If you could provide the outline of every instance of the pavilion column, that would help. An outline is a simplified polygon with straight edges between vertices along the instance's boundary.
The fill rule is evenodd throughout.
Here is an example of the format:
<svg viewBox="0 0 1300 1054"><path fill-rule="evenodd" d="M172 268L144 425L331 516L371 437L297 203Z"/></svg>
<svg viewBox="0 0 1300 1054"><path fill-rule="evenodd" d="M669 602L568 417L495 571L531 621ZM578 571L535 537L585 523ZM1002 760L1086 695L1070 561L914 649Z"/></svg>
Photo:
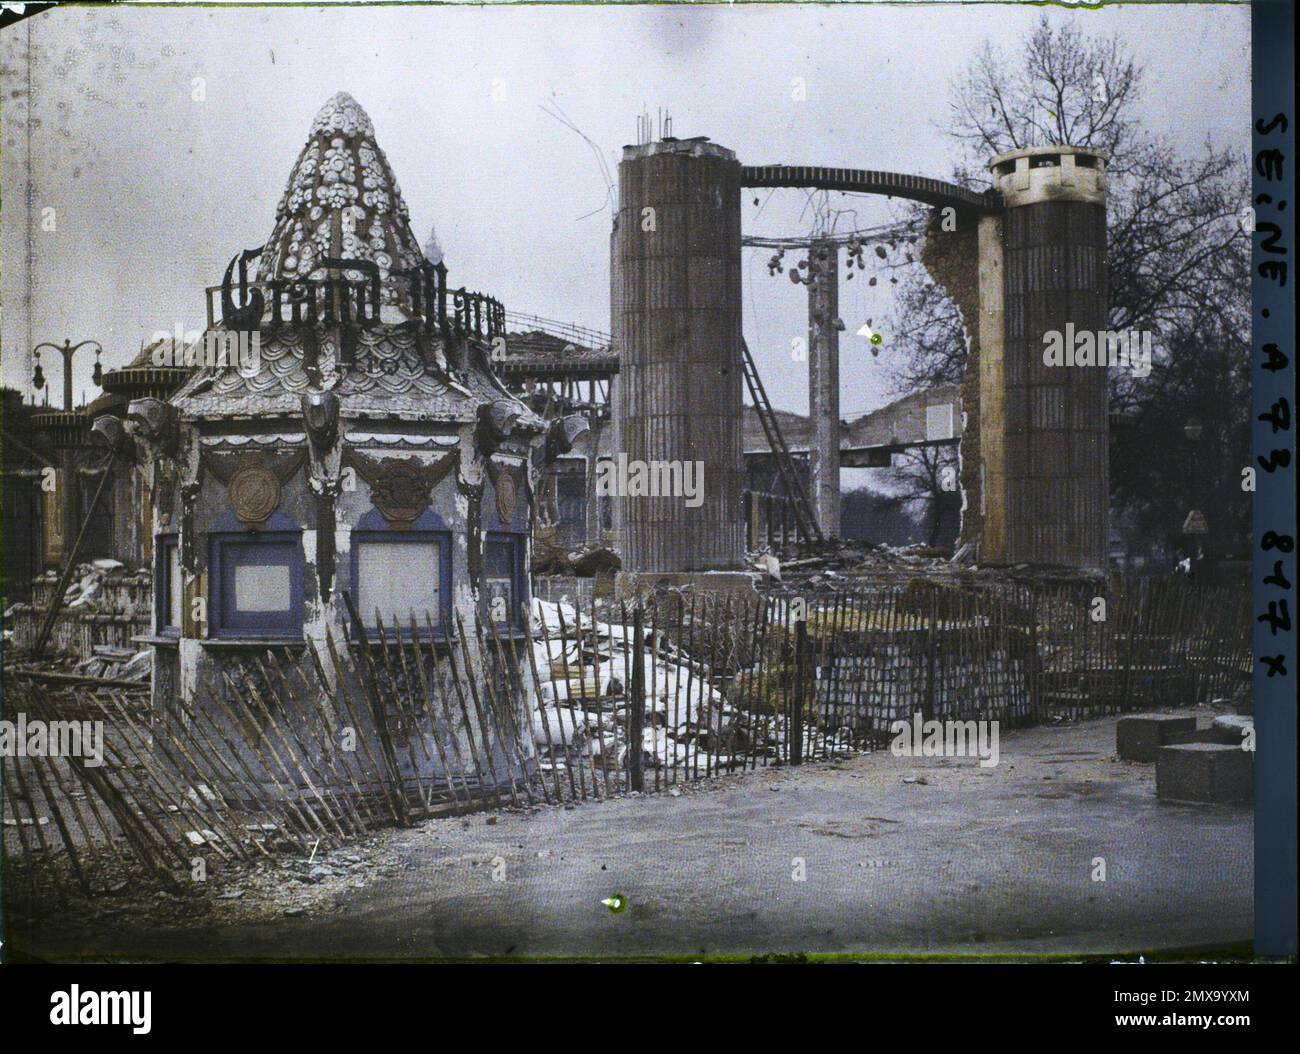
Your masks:
<svg viewBox="0 0 1300 1054"><path fill-rule="evenodd" d="M809 464L814 513L823 536L829 539L839 537L841 504L840 469L840 406L838 316L839 252L834 241L814 240L810 245L808 287L809 330L808 334L810 455Z"/></svg>
<svg viewBox="0 0 1300 1054"><path fill-rule="evenodd" d="M745 551L741 501L744 471L742 434L740 165L732 152L704 139L666 140L626 148L619 169L619 209L612 241L612 333L621 358L614 406L618 451L630 461L703 465L703 500L689 505L682 496L614 497L616 530L625 571L680 571L733 570L742 566Z"/></svg>

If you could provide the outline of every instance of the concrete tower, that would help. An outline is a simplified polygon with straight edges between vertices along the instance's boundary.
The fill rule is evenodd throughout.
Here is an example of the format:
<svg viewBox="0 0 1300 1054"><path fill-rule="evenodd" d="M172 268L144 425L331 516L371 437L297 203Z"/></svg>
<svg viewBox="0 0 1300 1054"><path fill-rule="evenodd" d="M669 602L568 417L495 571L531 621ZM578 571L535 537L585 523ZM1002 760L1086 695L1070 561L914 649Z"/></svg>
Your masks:
<svg viewBox="0 0 1300 1054"><path fill-rule="evenodd" d="M1046 145L997 156L990 166L1005 206L997 238L996 222L981 226L981 330L1002 315L1003 347L980 350L980 406L985 507L981 560L1065 565L1102 571L1106 565L1108 505L1107 368L1103 365L1047 365L1044 361L1045 338L1054 333L1069 345L1069 333L1102 332L1107 328L1106 159L1098 150ZM1105 340L1099 349L1104 363Z"/></svg>
<svg viewBox="0 0 1300 1054"><path fill-rule="evenodd" d="M809 250L808 303L809 309L808 359L809 365L809 463L813 505L818 525L826 538L837 538L840 533L841 494L840 477L840 407L838 307L839 247L831 240L813 240Z"/></svg>
<svg viewBox="0 0 1300 1054"><path fill-rule="evenodd" d="M631 495L614 497L614 519L624 570L636 572L727 570L741 567L744 551L741 493L744 473L742 435L740 165L732 152L704 139L668 139L626 148L619 169L619 207L612 239L612 332L621 359L614 414L619 455L632 463L703 463L703 500L691 508L683 495Z"/></svg>

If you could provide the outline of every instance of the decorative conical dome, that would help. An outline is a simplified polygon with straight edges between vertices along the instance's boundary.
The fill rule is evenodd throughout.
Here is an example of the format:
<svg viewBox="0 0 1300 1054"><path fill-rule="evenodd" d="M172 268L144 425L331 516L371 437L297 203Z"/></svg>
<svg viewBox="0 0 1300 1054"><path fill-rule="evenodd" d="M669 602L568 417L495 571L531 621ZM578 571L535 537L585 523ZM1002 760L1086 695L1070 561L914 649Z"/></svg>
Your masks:
<svg viewBox="0 0 1300 1054"><path fill-rule="evenodd" d="M376 143L372 122L360 105L348 94L340 91L323 106L313 122L308 139L293 168L276 214L276 225L262 252L259 280L292 280L324 276L323 258L357 259L375 262L380 272L383 313L395 322L392 309L407 302L404 283L391 278L392 271L416 267L425 258L409 224L409 212L385 154ZM348 271L343 274L352 281L363 277L360 272Z"/></svg>
<svg viewBox="0 0 1300 1054"><path fill-rule="evenodd" d="M430 264L411 229L408 210L386 157L376 143L371 119L349 94L338 93L318 112L277 209L275 227L259 255L255 282L266 295L260 325L231 314L212 329L257 339L257 353L248 369L231 362L198 370L169 400L186 416L215 418L300 417L303 391L331 391L339 397L344 415L356 418L403 418L426 422L475 422L480 408L509 396L481 354L465 356L453 373L445 351L447 340L479 344L480 352L495 335L504 333L504 307L484 294L445 288L445 269L433 268L439 281L429 284ZM324 319L323 278L332 277L326 259L373 262L380 278L379 318L375 320L367 290L364 322L357 297L351 323ZM369 275L343 266L341 276L358 285ZM418 297L411 276L397 273L421 268ZM242 310L223 299L223 311ZM310 280L314 290L294 285ZM300 317L296 307L309 306Z"/></svg>

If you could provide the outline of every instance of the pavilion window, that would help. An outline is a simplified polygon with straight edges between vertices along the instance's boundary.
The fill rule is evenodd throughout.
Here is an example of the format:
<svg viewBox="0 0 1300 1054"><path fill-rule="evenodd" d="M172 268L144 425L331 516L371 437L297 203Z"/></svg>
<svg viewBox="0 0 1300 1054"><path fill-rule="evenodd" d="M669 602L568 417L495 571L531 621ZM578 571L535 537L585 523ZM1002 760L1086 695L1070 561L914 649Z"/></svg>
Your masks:
<svg viewBox="0 0 1300 1054"><path fill-rule="evenodd" d="M175 534L158 536L155 548L156 571L155 578L155 629L161 636L180 636L182 622L183 578L180 562L179 537Z"/></svg>
<svg viewBox="0 0 1300 1054"><path fill-rule="evenodd" d="M300 638L303 626L303 560L300 534L296 532L210 535L214 595L208 604L212 635L227 638Z"/></svg>
<svg viewBox="0 0 1300 1054"><path fill-rule="evenodd" d="M352 571L353 597L357 612L370 633L376 630L376 614L382 620L384 632L391 635L395 621L403 635L409 635L412 614L420 634L425 634L431 622L436 634L441 634L450 615L451 540L449 531L354 531L352 537Z"/></svg>
<svg viewBox="0 0 1300 1054"><path fill-rule="evenodd" d="M518 628L524 625L523 605L526 595L526 585L524 577L525 538L522 534L502 532L486 532L483 549L483 568L480 591L481 615L487 623L494 624L499 628Z"/></svg>

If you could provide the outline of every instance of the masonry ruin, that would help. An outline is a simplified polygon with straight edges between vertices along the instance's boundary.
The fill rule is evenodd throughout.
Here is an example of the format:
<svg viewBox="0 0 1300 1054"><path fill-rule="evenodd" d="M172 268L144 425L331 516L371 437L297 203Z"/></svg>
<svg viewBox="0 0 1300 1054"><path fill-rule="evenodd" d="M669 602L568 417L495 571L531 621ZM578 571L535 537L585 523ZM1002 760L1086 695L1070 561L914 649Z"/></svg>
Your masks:
<svg viewBox="0 0 1300 1054"><path fill-rule="evenodd" d="M1073 147L1035 147L991 160L996 189L980 195L937 180L858 170L741 165L731 152L704 139L669 139L625 149L620 175L621 199L614 232L613 317L622 374L616 417L620 449L645 459L703 460L712 479L710 512L674 515L650 501L619 519L618 538L627 568L641 572L734 568L743 544L735 532L743 455L735 431L747 369L739 329L740 187L787 187L850 190L918 200L935 208L922 261L959 306L972 348L961 393L962 533L981 563L1057 565L1095 573L1105 571L1108 497L1105 368L1043 365L1043 334L1105 327L1105 158L1096 151ZM813 240L809 247L809 493L804 500L818 537L838 537L841 454L837 300L839 243ZM763 421L770 440L780 422Z"/></svg>

